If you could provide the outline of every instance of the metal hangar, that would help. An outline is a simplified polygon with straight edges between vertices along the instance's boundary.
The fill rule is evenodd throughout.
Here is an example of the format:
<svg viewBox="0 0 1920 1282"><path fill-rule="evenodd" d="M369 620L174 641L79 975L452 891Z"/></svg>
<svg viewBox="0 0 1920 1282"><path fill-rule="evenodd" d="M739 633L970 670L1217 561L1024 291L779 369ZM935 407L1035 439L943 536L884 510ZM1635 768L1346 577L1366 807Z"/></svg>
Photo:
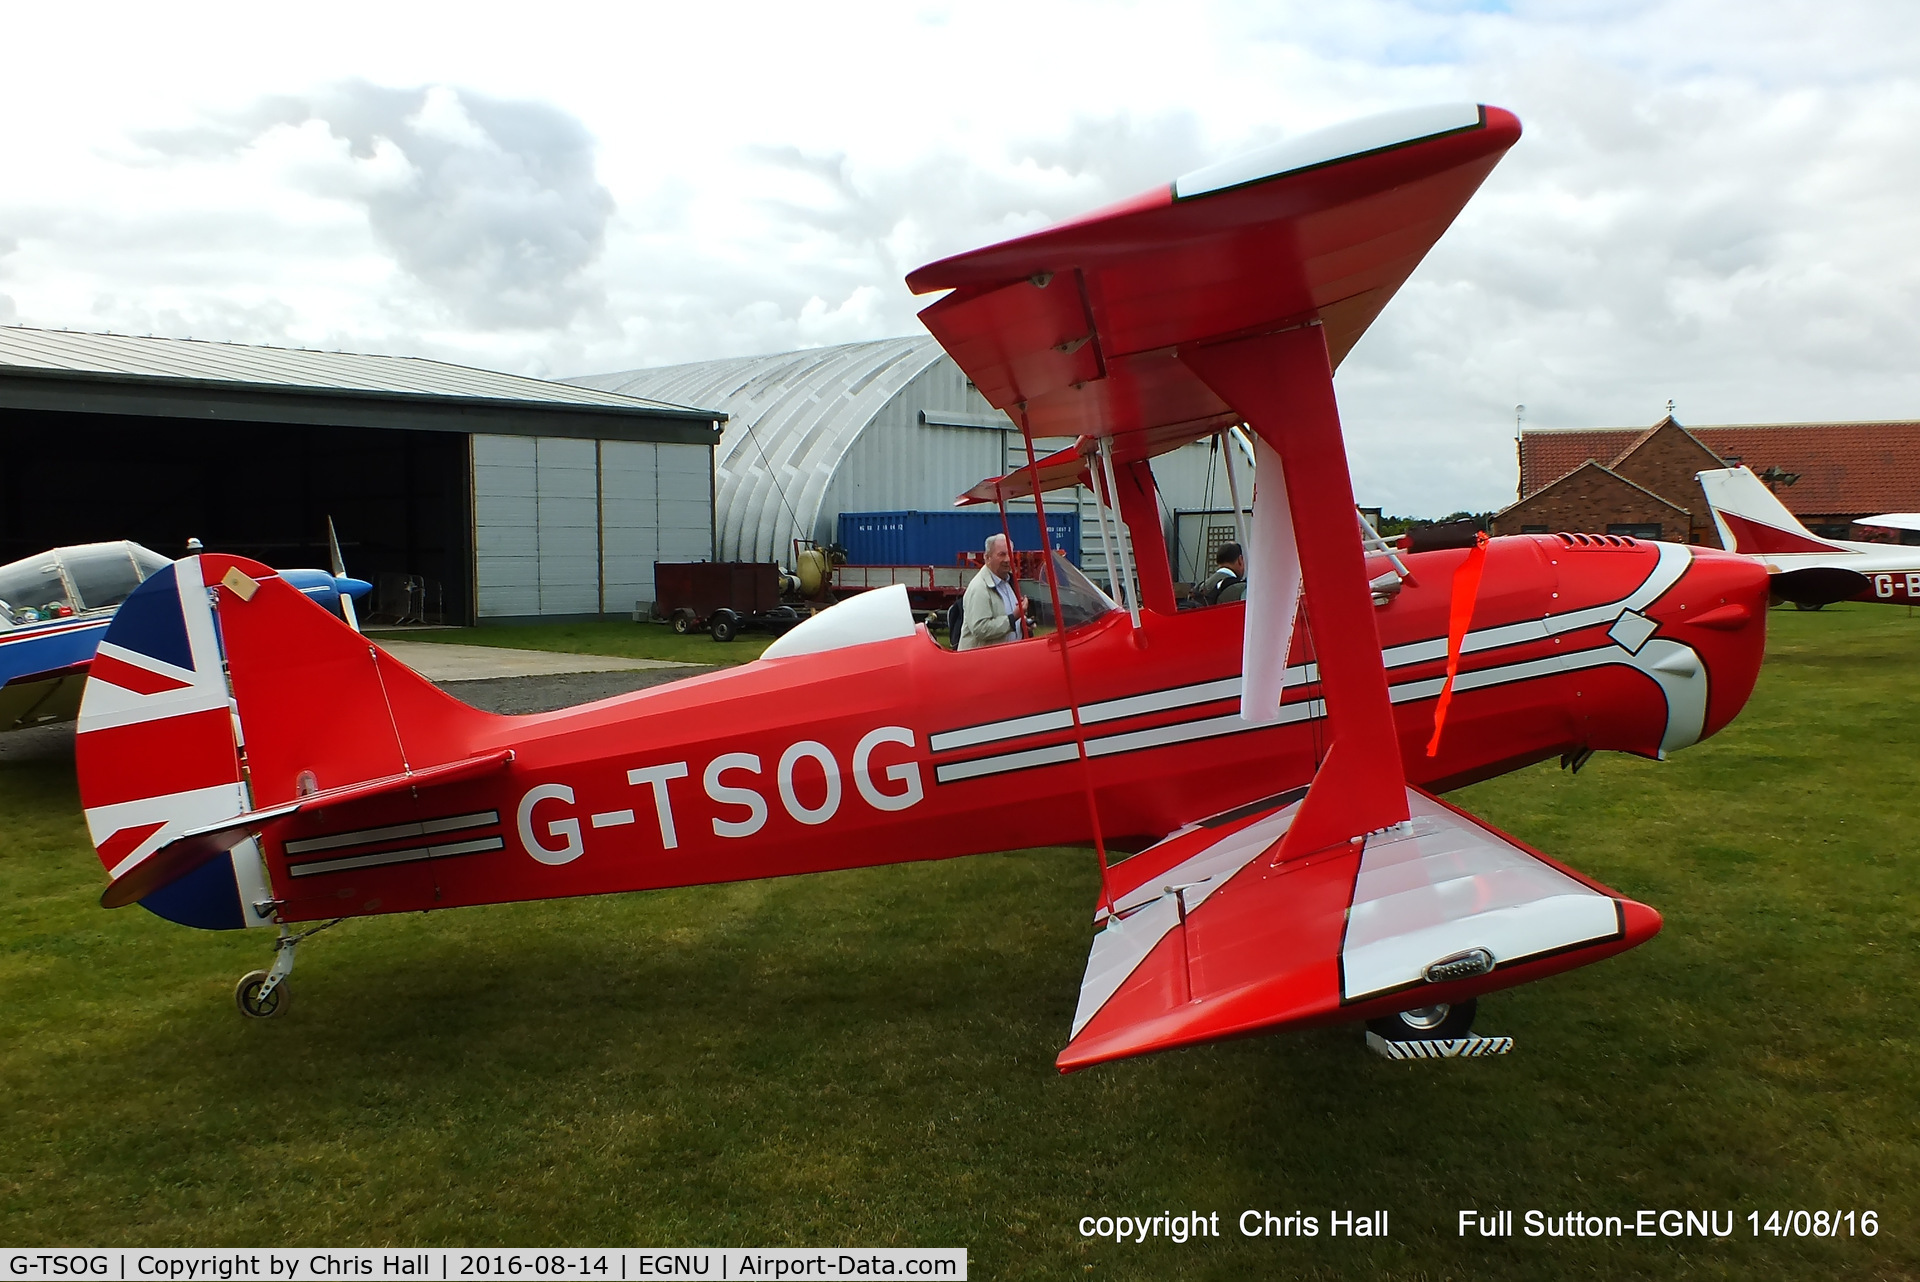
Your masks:
<svg viewBox="0 0 1920 1282"><path fill-rule="evenodd" d="M577 386L682 404L709 406L727 415L718 445L715 477L716 559L789 562L795 538L832 542L841 512L949 510L956 496L984 478L1009 472L1025 462L1025 443L1014 423L987 401L933 338L923 335L568 379ZM1175 510L1226 506L1226 485L1204 441L1155 461L1167 536L1175 536ZM1097 579L1107 575L1096 546L1084 545L1082 562ZM1083 530L1097 529L1090 490L1080 494ZM1048 506L1072 501L1055 495ZM1067 442L1042 443L1044 451ZM1030 500L1014 506L1031 512Z"/></svg>
<svg viewBox="0 0 1920 1282"><path fill-rule="evenodd" d="M709 410L426 360L185 340L0 327L0 563L62 544L131 538L167 555L179 555L189 537L277 565L325 565L327 517L339 530L350 572L376 583L375 613L430 609L449 622L554 615L627 614L636 600L652 600L652 561L713 556L713 451L724 415ZM394 590L406 594L403 606L380 598Z"/></svg>

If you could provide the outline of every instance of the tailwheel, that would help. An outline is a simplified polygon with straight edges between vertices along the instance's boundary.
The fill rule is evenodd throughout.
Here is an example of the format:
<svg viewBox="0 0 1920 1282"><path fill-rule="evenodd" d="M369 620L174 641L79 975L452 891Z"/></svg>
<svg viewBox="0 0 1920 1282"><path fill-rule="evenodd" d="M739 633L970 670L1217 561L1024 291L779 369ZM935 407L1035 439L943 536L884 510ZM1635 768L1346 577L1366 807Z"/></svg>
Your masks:
<svg viewBox="0 0 1920 1282"><path fill-rule="evenodd" d="M273 1018L283 1013L290 1004L290 987L284 979L268 990L269 971L256 970L243 975L234 989L235 1005L244 1016L257 1019Z"/></svg>
<svg viewBox="0 0 1920 1282"><path fill-rule="evenodd" d="M1464 1002L1452 1004L1441 1003L1399 1012L1367 1023L1368 1030L1388 1041L1440 1041L1469 1037L1477 1009L1477 999L1471 998Z"/></svg>
<svg viewBox="0 0 1920 1282"><path fill-rule="evenodd" d="M296 947L299 943L312 936L339 924L342 919L335 920L296 934L282 923L275 945L275 957L272 969L252 971L242 977L235 988L235 1004L245 1017L260 1019L275 1017L283 1013L291 1002L287 982L294 965Z"/></svg>

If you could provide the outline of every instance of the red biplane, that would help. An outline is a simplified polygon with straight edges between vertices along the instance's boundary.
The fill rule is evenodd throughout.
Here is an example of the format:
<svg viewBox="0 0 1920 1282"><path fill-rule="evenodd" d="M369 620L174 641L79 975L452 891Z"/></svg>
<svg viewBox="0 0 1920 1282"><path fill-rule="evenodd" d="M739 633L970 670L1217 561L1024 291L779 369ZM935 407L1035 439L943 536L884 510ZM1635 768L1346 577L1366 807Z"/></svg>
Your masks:
<svg viewBox="0 0 1920 1282"><path fill-rule="evenodd" d="M1023 642L952 653L914 623L902 588L880 589L819 613L745 666L547 715L493 716L462 705L305 600L268 567L227 555L192 556L148 580L116 617L82 710L77 755L86 818L112 880L103 897L203 927L279 926L276 966L242 981L241 1009L266 1015L284 999L296 926L342 917L757 878L1048 844L1093 845L1102 871L1092 951L1062 1068L1288 1026L1381 1019L1400 1037L1459 1035L1478 995L1617 954L1657 932L1659 915L1436 799L1434 793L1558 755L1574 765L1599 748L1659 757L1724 727L1748 697L1761 657L1767 585L1759 566L1722 552L1615 537L1526 536L1398 557L1362 545L1333 394L1332 371L1521 131L1508 112L1466 105L1400 113L1285 142L1072 223L924 267L908 278L915 291L949 290L921 315L984 393L1028 432L1030 465L974 492L1000 500L1085 482L1128 527L1135 558L1114 602L1057 554L1043 559L1052 632ZM1258 450L1245 603L1177 611L1150 472L1155 454L1244 423ZM1075 447L1036 459L1033 437L1078 436Z"/></svg>

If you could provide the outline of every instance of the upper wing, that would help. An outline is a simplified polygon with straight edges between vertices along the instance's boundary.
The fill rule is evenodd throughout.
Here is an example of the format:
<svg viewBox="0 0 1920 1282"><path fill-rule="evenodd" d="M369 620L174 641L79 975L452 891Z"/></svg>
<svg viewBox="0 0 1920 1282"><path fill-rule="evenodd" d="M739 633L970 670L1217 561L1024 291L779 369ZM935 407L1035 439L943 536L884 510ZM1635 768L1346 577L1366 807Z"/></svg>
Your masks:
<svg viewBox="0 0 1920 1282"><path fill-rule="evenodd" d="M1648 939L1660 929L1659 914L1557 864L1477 819L1411 788L1408 823L1368 836L1364 843L1281 861L1274 853L1297 814L1305 789L1296 789L1184 829L1113 869L1113 915L1101 912L1069 1044L1057 1059L1063 1072L1134 1054L1299 1025L1368 1018L1411 1006L1453 1002L1598 960Z"/></svg>
<svg viewBox="0 0 1920 1282"><path fill-rule="evenodd" d="M958 497L954 506L1005 501L1034 494L1036 488L1043 493L1078 485L1095 488L1088 470L1090 457L1095 453L1095 436L1080 436L1074 444L1037 460L1034 465L1017 468L1003 476L985 479ZM1219 428L1212 419L1199 424L1183 423L1129 432L1113 437L1113 460L1117 469L1141 459L1150 459L1207 437ZM1034 482L1034 471L1038 471L1038 486Z"/></svg>
<svg viewBox="0 0 1920 1282"><path fill-rule="evenodd" d="M1067 224L926 265L906 278L915 293L952 289L920 316L993 405L1024 418L1035 436L1111 435L1185 425L1189 441L1243 417L1175 356L1175 347L1291 325L1322 324L1330 360L1337 365L1519 135L1519 122L1502 109L1465 104L1392 113L1304 136L1191 174L1139 198Z"/></svg>

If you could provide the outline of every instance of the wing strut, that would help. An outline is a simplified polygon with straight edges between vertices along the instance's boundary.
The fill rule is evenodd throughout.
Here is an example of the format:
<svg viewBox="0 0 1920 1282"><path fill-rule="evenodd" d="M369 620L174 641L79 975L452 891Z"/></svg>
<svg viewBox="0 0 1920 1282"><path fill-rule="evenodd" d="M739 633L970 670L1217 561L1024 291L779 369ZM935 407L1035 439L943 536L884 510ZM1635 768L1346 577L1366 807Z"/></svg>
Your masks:
<svg viewBox="0 0 1920 1282"><path fill-rule="evenodd" d="M1138 609L1130 594L1131 586L1125 576L1116 574L1115 567L1118 562L1117 545L1120 537L1117 531L1110 534L1109 525L1108 498L1104 488L1103 475L1099 469L1089 467L1088 472L1095 498L1095 513L1100 529L1103 563L1106 569L1110 593L1125 605L1138 628Z"/></svg>
<svg viewBox="0 0 1920 1282"><path fill-rule="evenodd" d="M1259 639L1254 598L1281 586L1273 581L1284 570L1261 541L1262 513L1283 494L1302 585L1309 602L1320 679L1328 711L1331 742L1309 791L1276 854L1282 860L1340 844L1409 819L1404 774L1362 551L1354 521L1354 504L1323 328L1316 323L1275 333L1180 349L1179 359L1246 419L1258 441L1273 450L1275 467L1264 457L1257 463L1253 521L1258 559L1249 564L1248 654ZM1261 668L1284 667L1287 655L1263 650ZM1250 663L1243 679L1253 679Z"/></svg>
<svg viewBox="0 0 1920 1282"><path fill-rule="evenodd" d="M1243 556L1245 537L1242 525L1245 512L1237 482L1237 472L1233 459L1236 443L1232 429L1227 429L1216 435L1216 441L1221 448L1230 498L1233 505L1234 541L1243 545ZM1212 572L1212 566L1204 566L1196 574Z"/></svg>
<svg viewBox="0 0 1920 1282"><path fill-rule="evenodd" d="M1076 751L1081 767L1084 788L1099 869L1102 907L1111 912L1110 872L1081 713L1073 682L1069 647L1066 643L1064 619L1051 545L1050 533L1039 480L1038 463L1033 436L1023 403L1014 416L1021 428L1026 448L1044 565L1063 670L1066 699L1072 721ZM1005 521L1005 500L1002 496L1003 525Z"/></svg>
<svg viewBox="0 0 1920 1282"><path fill-rule="evenodd" d="M1111 508L1117 518L1123 521L1111 457L1111 438L1103 437L1097 443L1100 466L1094 473L1101 485L1095 499L1101 514L1103 540L1106 532L1106 509ZM1129 547L1130 529L1115 539L1120 560L1120 576L1117 582L1136 633L1141 625L1140 603L1134 587L1145 585L1134 573ZM1110 581L1113 576L1113 565L1109 559L1108 569Z"/></svg>

